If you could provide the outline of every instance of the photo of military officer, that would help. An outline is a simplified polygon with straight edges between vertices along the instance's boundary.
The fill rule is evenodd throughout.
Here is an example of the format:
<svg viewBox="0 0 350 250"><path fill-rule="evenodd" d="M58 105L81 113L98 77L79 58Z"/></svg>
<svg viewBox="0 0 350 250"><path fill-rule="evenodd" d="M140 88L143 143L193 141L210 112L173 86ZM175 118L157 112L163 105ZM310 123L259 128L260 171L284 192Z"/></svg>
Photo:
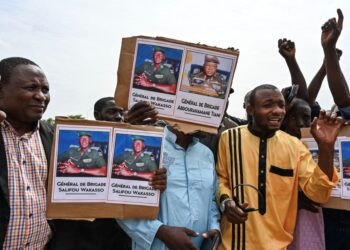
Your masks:
<svg viewBox="0 0 350 250"><path fill-rule="evenodd" d="M224 99L228 89L228 82L232 68L233 63L232 59L223 58L216 55L212 55L195 52L188 51L186 57L186 62L185 66L181 85L180 90L183 91L193 93Z"/></svg>
<svg viewBox="0 0 350 250"><path fill-rule="evenodd" d="M138 52L136 56L136 61L133 80L133 87L152 91L170 94L174 95L176 92L178 76L181 61L182 51L170 48L154 45L142 44L138 44Z"/></svg>
<svg viewBox="0 0 350 250"><path fill-rule="evenodd" d="M69 146L69 148L62 153L58 155L57 172L57 176L60 177L64 176L69 177L75 176L78 177L93 177L91 176L106 177L107 175L107 166L106 161L104 157L103 150L107 150L106 148L93 146L93 142L92 133L84 131L77 132L78 136L78 144L76 145L74 144ZM102 145L100 146L109 147L106 145Z"/></svg>
<svg viewBox="0 0 350 250"><path fill-rule="evenodd" d="M147 136L117 134L116 141L116 148L118 147L120 152L115 155L113 162L112 178L117 178L136 179L149 180L154 175L154 171L158 169L159 163L160 152L161 138L157 137L155 138ZM154 145L146 145L146 139ZM131 149L130 146L130 138L131 140Z"/></svg>

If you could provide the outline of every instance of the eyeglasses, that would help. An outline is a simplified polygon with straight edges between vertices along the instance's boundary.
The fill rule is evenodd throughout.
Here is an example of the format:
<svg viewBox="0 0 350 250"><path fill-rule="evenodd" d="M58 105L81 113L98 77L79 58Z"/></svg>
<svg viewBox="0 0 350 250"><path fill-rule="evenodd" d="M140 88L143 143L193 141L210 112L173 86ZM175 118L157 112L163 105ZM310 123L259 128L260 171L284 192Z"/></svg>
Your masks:
<svg viewBox="0 0 350 250"><path fill-rule="evenodd" d="M265 201L262 194L261 193L256 187L250 184L239 184L235 186L234 186L232 191L232 195L235 189L239 187L247 187L251 188L255 190L262 201L265 202ZM248 212L252 212L257 211L260 209L258 208L247 207L249 208L243 208L240 204L238 197L234 196L231 196L234 198L232 198L235 202L238 207L243 211L247 213Z"/></svg>

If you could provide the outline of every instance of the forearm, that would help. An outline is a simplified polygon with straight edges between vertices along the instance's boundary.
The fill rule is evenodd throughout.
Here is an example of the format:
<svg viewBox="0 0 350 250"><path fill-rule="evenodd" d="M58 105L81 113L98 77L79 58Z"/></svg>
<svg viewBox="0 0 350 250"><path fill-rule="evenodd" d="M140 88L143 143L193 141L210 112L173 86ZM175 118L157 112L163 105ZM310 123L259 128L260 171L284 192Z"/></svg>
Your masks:
<svg viewBox="0 0 350 250"><path fill-rule="evenodd" d="M164 92L171 93L175 93L176 91L176 84L165 84L157 83L153 83L152 86L153 87L160 90Z"/></svg>
<svg viewBox="0 0 350 250"><path fill-rule="evenodd" d="M307 87L305 79L303 75L295 58L293 59L286 59L286 61L288 68L290 72L292 84L295 84L299 86L299 91L298 89L297 97L302 99L306 101L308 101L309 98L308 95Z"/></svg>
<svg viewBox="0 0 350 250"><path fill-rule="evenodd" d="M327 74L328 84L334 100L338 107L345 107L350 106L350 97L346 81L344 76L341 70L335 46L330 48L324 48L325 58L325 65Z"/></svg>
<svg viewBox="0 0 350 250"><path fill-rule="evenodd" d="M326 71L325 66L323 63L322 65L310 83L308 87L309 105L312 106L313 106L315 102L317 97L323 81L326 75Z"/></svg>
<svg viewBox="0 0 350 250"><path fill-rule="evenodd" d="M329 180L332 180L333 174L333 169L334 169L333 165L334 149L334 144L333 146L329 145L318 145L319 149L318 162L318 164L321 170L327 175Z"/></svg>
<svg viewBox="0 0 350 250"><path fill-rule="evenodd" d="M105 166L101 166L103 167L91 168L85 168L83 173L86 174L94 176L106 176L107 174L107 167Z"/></svg>

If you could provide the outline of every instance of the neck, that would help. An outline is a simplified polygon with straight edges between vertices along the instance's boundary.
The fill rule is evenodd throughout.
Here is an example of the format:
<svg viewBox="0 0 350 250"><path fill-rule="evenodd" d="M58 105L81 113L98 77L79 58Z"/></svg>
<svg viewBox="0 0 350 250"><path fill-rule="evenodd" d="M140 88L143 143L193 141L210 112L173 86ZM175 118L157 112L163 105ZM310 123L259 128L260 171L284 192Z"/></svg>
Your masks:
<svg viewBox="0 0 350 250"><path fill-rule="evenodd" d="M21 122L13 120L9 117L7 117L6 121L11 124L11 125L17 133L20 136L26 133L30 132L34 130L38 122L31 122L25 123L27 122Z"/></svg>
<svg viewBox="0 0 350 250"><path fill-rule="evenodd" d="M274 135L276 131L267 130L263 130L260 128L251 123L249 123L248 126L248 130L254 135L261 138L269 138L273 136L274 136Z"/></svg>

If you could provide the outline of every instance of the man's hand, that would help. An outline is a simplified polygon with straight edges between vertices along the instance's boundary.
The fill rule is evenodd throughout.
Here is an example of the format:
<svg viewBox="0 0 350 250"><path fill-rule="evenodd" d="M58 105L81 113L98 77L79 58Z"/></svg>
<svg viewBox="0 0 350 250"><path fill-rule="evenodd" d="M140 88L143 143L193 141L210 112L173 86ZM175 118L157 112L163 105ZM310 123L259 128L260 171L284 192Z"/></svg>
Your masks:
<svg viewBox="0 0 350 250"><path fill-rule="evenodd" d="M285 38L283 39L279 39L278 42L279 53L287 60L295 59L296 50L295 47L295 43L292 41Z"/></svg>
<svg viewBox="0 0 350 250"><path fill-rule="evenodd" d="M319 211L318 207L319 205L311 200L307 197L306 196L302 191L299 191L298 194L298 209L304 209L314 213L318 213Z"/></svg>
<svg viewBox="0 0 350 250"><path fill-rule="evenodd" d="M163 225L158 229L156 236L159 239L171 250L199 250L194 244L191 239L190 237L197 237L198 233L194 232L194 231L187 228L181 227L175 227Z"/></svg>
<svg viewBox="0 0 350 250"><path fill-rule="evenodd" d="M6 113L0 110L0 123L6 119Z"/></svg>
<svg viewBox="0 0 350 250"><path fill-rule="evenodd" d="M148 78L144 73L141 74L135 77L135 83L138 85L145 87L151 87L152 84Z"/></svg>
<svg viewBox="0 0 350 250"><path fill-rule="evenodd" d="M126 122L139 125L148 124L154 123L157 119L158 112L156 110L154 106L147 102L142 101L133 105L127 112L124 116Z"/></svg>
<svg viewBox="0 0 350 250"><path fill-rule="evenodd" d="M115 166L113 170L113 173L117 175L126 176L132 176L133 174L133 173L125 164L125 162L124 162L120 164Z"/></svg>
<svg viewBox="0 0 350 250"><path fill-rule="evenodd" d="M167 169L165 168L159 168L161 169L157 169L149 182L149 185L156 189L160 190L162 192L166 189L167 183Z"/></svg>
<svg viewBox="0 0 350 250"><path fill-rule="evenodd" d="M320 113L319 118L315 118L312 123L311 125L311 129L310 131L314 138L318 144L319 145L327 146L333 148L336 139L342 125L343 121L342 117L337 117L335 113L326 112L325 110L321 110Z"/></svg>
<svg viewBox="0 0 350 250"><path fill-rule="evenodd" d="M231 200L229 200L225 203L225 207L224 214L228 219L228 221L234 224L239 224L245 222L248 218L248 213L245 212L236 205L235 201ZM245 208L249 206L247 205L249 204L245 203L241 205Z"/></svg>
<svg viewBox="0 0 350 250"><path fill-rule="evenodd" d="M70 160L67 161L63 163L59 163L58 166L58 170L60 173L67 174L76 174L81 172L81 169Z"/></svg>
<svg viewBox="0 0 350 250"><path fill-rule="evenodd" d="M350 178L350 166L343 166L343 177L346 178Z"/></svg>
<svg viewBox="0 0 350 250"><path fill-rule="evenodd" d="M338 22L335 17L330 19L322 26L321 43L324 49L330 48L334 48L335 50L336 44L336 43L341 33L343 25L343 19L344 19L342 11L339 9L337 9L338 18Z"/></svg>

